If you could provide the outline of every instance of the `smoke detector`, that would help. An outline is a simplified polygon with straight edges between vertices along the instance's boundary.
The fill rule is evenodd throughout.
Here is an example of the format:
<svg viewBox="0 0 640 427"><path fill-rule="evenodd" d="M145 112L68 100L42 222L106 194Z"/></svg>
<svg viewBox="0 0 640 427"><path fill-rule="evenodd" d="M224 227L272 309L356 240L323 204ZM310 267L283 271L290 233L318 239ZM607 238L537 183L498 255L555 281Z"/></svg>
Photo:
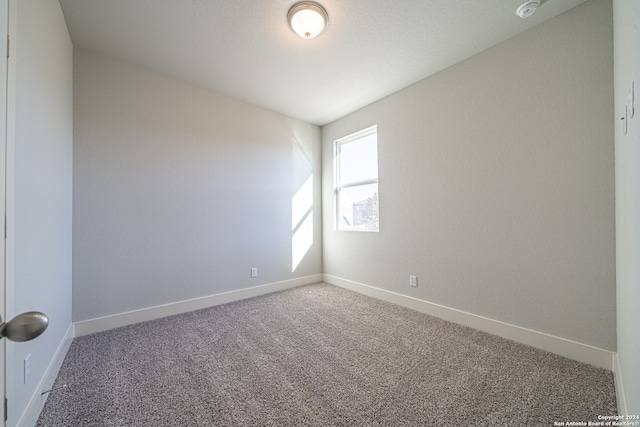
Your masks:
<svg viewBox="0 0 640 427"><path fill-rule="evenodd" d="M540 6L540 0L531 0L526 2L519 7L516 12L517 16L523 19L527 18L533 15L538 7Z"/></svg>

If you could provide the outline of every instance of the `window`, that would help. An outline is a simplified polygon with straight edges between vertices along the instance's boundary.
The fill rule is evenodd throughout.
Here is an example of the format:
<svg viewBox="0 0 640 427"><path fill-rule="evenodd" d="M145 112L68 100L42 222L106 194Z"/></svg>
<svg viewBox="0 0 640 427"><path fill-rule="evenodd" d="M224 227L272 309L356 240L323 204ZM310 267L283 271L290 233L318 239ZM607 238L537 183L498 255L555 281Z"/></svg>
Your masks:
<svg viewBox="0 0 640 427"><path fill-rule="evenodd" d="M336 177L336 222L338 230L379 231L378 174L377 143L377 125L335 141Z"/></svg>

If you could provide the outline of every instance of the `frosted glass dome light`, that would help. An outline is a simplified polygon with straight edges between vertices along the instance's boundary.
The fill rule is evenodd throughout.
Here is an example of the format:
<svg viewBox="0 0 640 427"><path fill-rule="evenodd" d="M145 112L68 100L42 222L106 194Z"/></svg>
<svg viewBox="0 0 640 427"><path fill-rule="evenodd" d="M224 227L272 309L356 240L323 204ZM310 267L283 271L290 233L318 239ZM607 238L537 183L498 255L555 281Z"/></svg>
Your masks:
<svg viewBox="0 0 640 427"><path fill-rule="evenodd" d="M309 1L303 1L295 4L291 7L287 15L289 24L293 31L303 38L308 39L314 38L323 32L327 26L328 22L328 15L326 11L320 4Z"/></svg>

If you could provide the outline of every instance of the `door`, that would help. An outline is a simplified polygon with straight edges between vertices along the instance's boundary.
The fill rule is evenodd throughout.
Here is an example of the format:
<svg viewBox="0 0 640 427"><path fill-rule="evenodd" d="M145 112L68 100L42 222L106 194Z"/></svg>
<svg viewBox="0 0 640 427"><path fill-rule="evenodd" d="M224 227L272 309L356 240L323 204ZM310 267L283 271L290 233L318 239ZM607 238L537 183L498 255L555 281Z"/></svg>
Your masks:
<svg viewBox="0 0 640 427"><path fill-rule="evenodd" d="M6 340L19 341L27 341L40 335L48 327L48 319L43 313L31 312L21 314L5 322L6 313L11 311L11 299L7 297L7 206L6 202L7 188L7 176L8 116L9 110L8 93L9 83L8 79L9 51L9 0L0 0L0 139L2 143L0 147L0 234L2 241L0 245L0 427L5 426L6 422L6 365L7 349Z"/></svg>
<svg viewBox="0 0 640 427"><path fill-rule="evenodd" d="M0 314L5 320L6 308L6 303L5 299L6 293L6 253L5 224L6 206L5 202L6 186L6 158L7 136L7 79L8 63L7 56L8 42L6 42L9 32L8 24L9 20L8 6L8 0L0 0L0 120L0 132L2 143L0 146L0 229L0 233L3 237L0 246ZM5 426L5 395L6 397L5 372L6 339L0 339L0 426Z"/></svg>

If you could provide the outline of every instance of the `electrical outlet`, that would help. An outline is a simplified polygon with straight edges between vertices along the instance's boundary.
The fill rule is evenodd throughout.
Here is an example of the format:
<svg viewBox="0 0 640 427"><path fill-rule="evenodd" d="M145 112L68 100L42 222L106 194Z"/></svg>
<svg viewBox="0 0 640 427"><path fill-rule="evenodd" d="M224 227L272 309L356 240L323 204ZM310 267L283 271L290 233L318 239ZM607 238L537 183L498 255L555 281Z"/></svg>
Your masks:
<svg viewBox="0 0 640 427"><path fill-rule="evenodd" d="M30 377L31 371L31 354L28 354L24 360L23 361L23 372L24 384L26 385L28 382Z"/></svg>
<svg viewBox="0 0 640 427"><path fill-rule="evenodd" d="M255 268L251 268L251 278L253 278L257 277L258 273L257 268L253 267Z"/></svg>
<svg viewBox="0 0 640 427"><path fill-rule="evenodd" d="M417 287L418 285L418 280L417 276L414 275L410 275L409 278L409 285L412 287Z"/></svg>

